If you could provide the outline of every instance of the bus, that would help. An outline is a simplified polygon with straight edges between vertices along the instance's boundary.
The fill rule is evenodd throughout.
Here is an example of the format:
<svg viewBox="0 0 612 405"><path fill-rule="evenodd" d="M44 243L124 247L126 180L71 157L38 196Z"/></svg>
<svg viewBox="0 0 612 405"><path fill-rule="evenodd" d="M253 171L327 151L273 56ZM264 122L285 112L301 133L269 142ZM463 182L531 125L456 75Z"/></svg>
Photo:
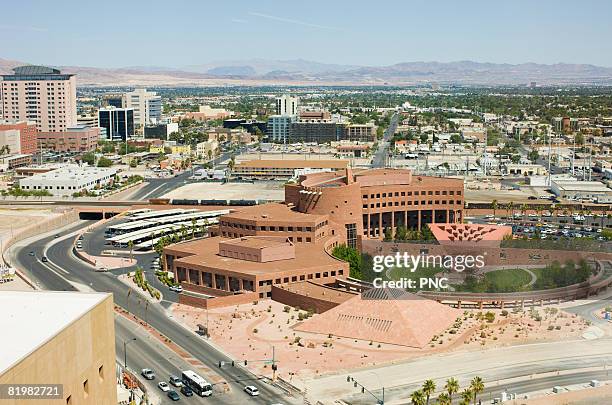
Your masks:
<svg viewBox="0 0 612 405"><path fill-rule="evenodd" d="M187 370L182 372L182 380L184 384L193 390L193 392L202 397L207 397L212 395L213 390L212 385L203 378L191 370Z"/></svg>

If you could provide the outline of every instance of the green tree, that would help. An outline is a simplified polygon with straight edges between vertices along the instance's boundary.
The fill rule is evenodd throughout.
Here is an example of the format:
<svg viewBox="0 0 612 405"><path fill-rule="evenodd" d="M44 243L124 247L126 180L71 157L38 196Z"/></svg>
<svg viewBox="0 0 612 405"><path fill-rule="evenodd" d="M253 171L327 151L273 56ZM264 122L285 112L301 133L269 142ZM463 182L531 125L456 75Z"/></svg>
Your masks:
<svg viewBox="0 0 612 405"><path fill-rule="evenodd" d="M446 383L445 388L449 396L449 398L452 402L453 393L454 394L458 392L460 387L457 379L452 377L446 381Z"/></svg>
<svg viewBox="0 0 612 405"><path fill-rule="evenodd" d="M496 211L498 207L498 202L495 198L491 203L491 208L493 211L493 219L497 218L496 217Z"/></svg>
<svg viewBox="0 0 612 405"><path fill-rule="evenodd" d="M92 152L87 152L82 155L81 160L85 163L89 164L89 165L93 166L95 162L95 154Z"/></svg>
<svg viewBox="0 0 612 405"><path fill-rule="evenodd" d="M469 390L472 392L473 396L473 401L474 405L476 404L477 396L479 394L483 392L484 390L484 383L481 377L477 376L471 380L471 381Z"/></svg>
<svg viewBox="0 0 612 405"><path fill-rule="evenodd" d="M350 277L356 278L361 280L363 276L362 274L361 267L362 258L358 250L354 248L349 247L344 244L337 246L332 250L332 255L337 258L341 260L345 261L349 263L350 271Z"/></svg>
<svg viewBox="0 0 612 405"><path fill-rule="evenodd" d="M467 388L462 391L460 395L461 396L461 400L460 404L463 405L470 405L471 399L472 401L472 395L473 397L471 390L468 388Z"/></svg>
<svg viewBox="0 0 612 405"><path fill-rule="evenodd" d="M422 390L424 394L426 397L426 404L429 405L430 396L433 394L436 388L436 384L435 383L432 379L428 379L423 383Z"/></svg>
<svg viewBox="0 0 612 405"><path fill-rule="evenodd" d="M128 243L128 247L130 251L130 260L133 260L133 254L134 242L131 240L129 240Z"/></svg>
<svg viewBox="0 0 612 405"><path fill-rule="evenodd" d="M411 404L414 405L425 405L425 396L424 394L421 390L417 390L412 393L410 399L411 397Z"/></svg>
<svg viewBox="0 0 612 405"><path fill-rule="evenodd" d="M98 161L97 167L106 168L111 167L113 163L112 162L111 160L105 157L101 157Z"/></svg>

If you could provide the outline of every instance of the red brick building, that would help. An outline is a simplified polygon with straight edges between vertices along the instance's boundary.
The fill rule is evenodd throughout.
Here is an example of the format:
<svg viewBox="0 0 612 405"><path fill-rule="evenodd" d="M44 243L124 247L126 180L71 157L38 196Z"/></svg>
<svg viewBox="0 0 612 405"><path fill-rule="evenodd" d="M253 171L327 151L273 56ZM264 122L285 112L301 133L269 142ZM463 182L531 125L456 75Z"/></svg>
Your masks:
<svg viewBox="0 0 612 405"><path fill-rule="evenodd" d="M0 131L9 130L18 130L20 133L19 138L20 150L11 151L12 153L31 154L35 153L37 148L37 128L35 122L27 121L0 121Z"/></svg>
<svg viewBox="0 0 612 405"><path fill-rule="evenodd" d="M416 176L407 170L382 169L362 170L354 173L349 169L341 171L309 174L300 177L298 183L285 185L285 204L275 203L242 208L220 217L218 227L210 232L219 236L167 246L164 250L165 264L186 290L180 296L183 303L207 307L233 305L272 296L272 286L303 281L309 281L323 285L334 283L337 277L348 277L349 264L331 257L331 250L340 243L359 248L365 239L380 239L387 228L394 231L400 226L419 229L429 223L461 222L463 215L463 180Z"/></svg>
<svg viewBox="0 0 612 405"><path fill-rule="evenodd" d="M38 142L40 148L47 151L64 152L72 152L76 153L93 151L97 146L100 136L100 128L92 127L75 127L69 128L64 132L39 132L37 136Z"/></svg>

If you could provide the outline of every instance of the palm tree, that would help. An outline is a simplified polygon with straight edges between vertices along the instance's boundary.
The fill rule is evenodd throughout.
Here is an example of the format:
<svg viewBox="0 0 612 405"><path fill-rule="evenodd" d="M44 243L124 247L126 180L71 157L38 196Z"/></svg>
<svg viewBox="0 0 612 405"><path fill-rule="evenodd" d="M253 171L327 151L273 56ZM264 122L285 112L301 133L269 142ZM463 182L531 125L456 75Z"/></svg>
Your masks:
<svg viewBox="0 0 612 405"><path fill-rule="evenodd" d="M446 383L445 388L448 393L450 399L452 402L452 396L459 391L459 384L457 379L452 377L448 379Z"/></svg>
<svg viewBox="0 0 612 405"><path fill-rule="evenodd" d="M134 242L131 240L129 240L127 245L130 250L130 260L133 260L133 254Z"/></svg>
<svg viewBox="0 0 612 405"><path fill-rule="evenodd" d="M482 378L478 376L477 376L472 379L472 380L470 384L470 388L469 388L473 395L473 399L474 405L476 404L477 395L482 392L484 391L484 384Z"/></svg>
<svg viewBox="0 0 612 405"><path fill-rule="evenodd" d="M494 199L491 203L491 207L493 211L493 219L497 218L496 217L496 211L498 207L498 203L496 199Z"/></svg>
<svg viewBox="0 0 612 405"><path fill-rule="evenodd" d="M451 399L448 393L444 392L441 392L437 399L437 404L440 405L450 405L452 404Z"/></svg>
<svg viewBox="0 0 612 405"><path fill-rule="evenodd" d="M527 210L527 206L526 204L522 204L520 208L523 218L523 222L525 219L526 212Z"/></svg>
<svg viewBox="0 0 612 405"><path fill-rule="evenodd" d="M436 386L435 382L431 379L427 379L424 383L422 387L422 390L426 397L426 404L429 405L429 402L431 394L435 391L436 387Z"/></svg>
<svg viewBox="0 0 612 405"><path fill-rule="evenodd" d="M472 393L470 389L468 388L461 392L461 400L460 404L463 405L469 405L472 399Z"/></svg>
<svg viewBox="0 0 612 405"><path fill-rule="evenodd" d="M424 405L425 403L425 397L422 391L421 390L417 390L412 393L410 399L411 397L411 404L414 405Z"/></svg>

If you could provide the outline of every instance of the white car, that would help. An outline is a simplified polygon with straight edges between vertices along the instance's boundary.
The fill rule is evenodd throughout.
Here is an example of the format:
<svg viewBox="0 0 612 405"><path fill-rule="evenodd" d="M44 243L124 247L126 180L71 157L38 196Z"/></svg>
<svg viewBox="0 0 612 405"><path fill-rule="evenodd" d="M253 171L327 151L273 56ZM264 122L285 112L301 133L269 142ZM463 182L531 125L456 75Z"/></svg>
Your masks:
<svg viewBox="0 0 612 405"><path fill-rule="evenodd" d="M168 288L172 291L179 293L183 291L183 290L182 286L178 285L179 286L171 286Z"/></svg>
<svg viewBox="0 0 612 405"><path fill-rule="evenodd" d="M159 382L158 385L159 389L163 391L164 392L168 392L170 389L169 384L167 382L161 381L163 382Z"/></svg>
<svg viewBox="0 0 612 405"><path fill-rule="evenodd" d="M251 396L259 396L259 392L257 387L253 386L245 386L244 389L245 392Z"/></svg>
<svg viewBox="0 0 612 405"><path fill-rule="evenodd" d="M170 376L169 379L170 384L171 384L176 387L180 387L179 388L183 386L183 382L182 381L179 377L175 376Z"/></svg>

